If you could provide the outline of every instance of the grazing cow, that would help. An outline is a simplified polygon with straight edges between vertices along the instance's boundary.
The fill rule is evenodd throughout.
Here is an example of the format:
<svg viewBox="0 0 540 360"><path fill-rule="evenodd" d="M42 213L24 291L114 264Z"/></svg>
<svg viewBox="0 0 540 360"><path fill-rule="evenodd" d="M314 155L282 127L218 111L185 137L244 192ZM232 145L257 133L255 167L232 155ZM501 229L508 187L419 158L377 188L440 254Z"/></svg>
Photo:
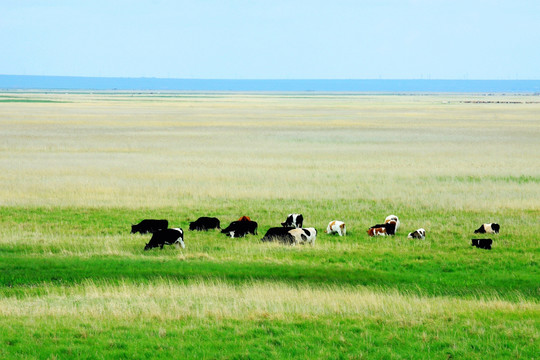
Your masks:
<svg viewBox="0 0 540 360"><path fill-rule="evenodd" d="M220 232L226 234L232 238L236 238L243 237L247 234L251 234L256 235L258 226L257 222L248 220L242 221L234 221L226 228Z"/></svg>
<svg viewBox="0 0 540 360"><path fill-rule="evenodd" d="M345 236L346 234L346 226L344 222L338 220L334 220L329 223L325 232L325 233L329 234L333 234L337 233L341 236Z"/></svg>
<svg viewBox="0 0 540 360"><path fill-rule="evenodd" d="M262 242L278 241L283 243L290 244L294 243L294 237L288 232L295 229L294 227L274 227L269 229L261 240Z"/></svg>
<svg viewBox="0 0 540 360"><path fill-rule="evenodd" d="M385 222L386 223L390 222L391 221L395 221L396 223L394 234L398 230L400 226L400 222L397 216L395 215L390 215L386 217Z"/></svg>
<svg viewBox="0 0 540 360"><path fill-rule="evenodd" d="M294 239L292 245L302 244L307 243L311 244L312 246L315 244L317 232L315 228L296 228L294 229L289 231L289 233Z"/></svg>
<svg viewBox="0 0 540 360"><path fill-rule="evenodd" d="M286 221L280 224L284 227L289 227L302 228L303 222L303 215L301 214L289 214L287 217Z"/></svg>
<svg viewBox="0 0 540 360"><path fill-rule="evenodd" d="M500 227L499 224L493 223L486 223L481 226L476 230L474 232L475 234L480 233L498 234L499 232Z"/></svg>
<svg viewBox="0 0 540 360"><path fill-rule="evenodd" d="M472 239L472 246L476 246L478 248L491 250L492 240L493 239Z"/></svg>
<svg viewBox="0 0 540 360"><path fill-rule="evenodd" d="M214 217L200 217L194 222L190 222L189 229L191 231L195 230L200 231L206 231L210 229L220 229L220 220Z"/></svg>
<svg viewBox="0 0 540 360"><path fill-rule="evenodd" d="M149 232L154 233L160 230L168 229L168 220L164 220L144 219L139 224L135 225L131 225L131 233L133 234L138 232L144 234Z"/></svg>
<svg viewBox="0 0 540 360"><path fill-rule="evenodd" d="M250 217L246 216L242 216L242 217L237 220L239 221L251 221Z"/></svg>
<svg viewBox="0 0 540 360"><path fill-rule="evenodd" d="M144 249L145 251L156 247L163 249L164 245L175 245L178 249L180 246L185 249L185 245L183 239L183 230L180 228L173 228L169 229L166 229L155 232L150 240L146 245Z"/></svg>
<svg viewBox="0 0 540 360"><path fill-rule="evenodd" d="M378 224L371 227L367 230L368 235L373 237L374 236L378 236L395 235L395 230L397 223L396 221L392 220L388 221L383 224Z"/></svg>
<svg viewBox="0 0 540 360"><path fill-rule="evenodd" d="M422 228L420 228L415 231L408 234L408 238L419 239L425 239L425 230Z"/></svg>

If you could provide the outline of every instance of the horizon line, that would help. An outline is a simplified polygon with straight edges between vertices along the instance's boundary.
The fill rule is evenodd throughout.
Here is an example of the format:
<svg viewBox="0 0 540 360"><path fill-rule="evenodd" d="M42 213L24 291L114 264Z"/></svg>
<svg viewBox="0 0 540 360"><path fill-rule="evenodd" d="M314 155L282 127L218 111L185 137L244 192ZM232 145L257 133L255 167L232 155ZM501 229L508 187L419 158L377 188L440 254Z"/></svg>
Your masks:
<svg viewBox="0 0 540 360"><path fill-rule="evenodd" d="M540 79L525 79L521 78L509 79L491 78L487 79L477 78L421 78L214 78L182 77L167 77L145 76L100 76L78 75L40 75L34 74L30 75L26 74L0 74L0 76L33 77L55 77L78 78L120 79L144 79L167 80L187 80L210 81L293 81L363 81L367 80L386 81L540 81Z"/></svg>

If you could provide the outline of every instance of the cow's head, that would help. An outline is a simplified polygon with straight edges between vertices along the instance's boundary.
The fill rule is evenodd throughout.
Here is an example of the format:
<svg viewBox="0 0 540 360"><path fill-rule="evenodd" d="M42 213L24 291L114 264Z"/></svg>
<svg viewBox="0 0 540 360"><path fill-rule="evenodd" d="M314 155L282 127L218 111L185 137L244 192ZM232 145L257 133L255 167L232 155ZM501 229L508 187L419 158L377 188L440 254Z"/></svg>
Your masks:
<svg viewBox="0 0 540 360"><path fill-rule="evenodd" d="M148 242L145 246L144 250L146 251L155 247L157 246L152 245L149 243Z"/></svg>
<svg viewBox="0 0 540 360"><path fill-rule="evenodd" d="M181 247L183 249L185 249L185 244L182 238L179 238L175 243L175 247L179 249Z"/></svg>
<svg viewBox="0 0 540 360"><path fill-rule="evenodd" d="M137 232L137 225L131 225L131 234L133 234Z"/></svg>
<svg viewBox="0 0 540 360"><path fill-rule="evenodd" d="M195 230L196 228L195 222L190 222L189 229L191 231Z"/></svg>

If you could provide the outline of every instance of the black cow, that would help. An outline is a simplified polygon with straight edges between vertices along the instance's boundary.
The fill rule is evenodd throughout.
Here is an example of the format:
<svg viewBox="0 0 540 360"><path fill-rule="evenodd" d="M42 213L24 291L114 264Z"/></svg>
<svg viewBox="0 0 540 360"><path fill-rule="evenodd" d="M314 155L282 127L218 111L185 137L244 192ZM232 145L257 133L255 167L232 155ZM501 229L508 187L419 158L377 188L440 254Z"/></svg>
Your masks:
<svg viewBox="0 0 540 360"><path fill-rule="evenodd" d="M285 222L281 223L282 227L287 227L302 228L303 224L303 215L301 214L289 214Z"/></svg>
<svg viewBox="0 0 540 360"><path fill-rule="evenodd" d="M210 229L220 229L220 220L214 217L201 217L196 220L197 221L191 222L190 221L189 230L191 231L195 230L200 231L206 231Z"/></svg>
<svg viewBox="0 0 540 360"><path fill-rule="evenodd" d="M149 232L154 233L160 230L167 229L168 227L168 220L164 220L144 219L139 224L131 226L131 233L133 234L138 232L144 234Z"/></svg>
<svg viewBox="0 0 540 360"><path fill-rule="evenodd" d="M500 229L500 228L499 224L493 223L488 223L481 225L478 229L474 231L475 234L480 233L484 234L482 233L498 234Z"/></svg>
<svg viewBox="0 0 540 360"><path fill-rule="evenodd" d="M491 250L492 240L493 239L472 239L472 246L476 246L478 248Z"/></svg>
<svg viewBox="0 0 540 360"><path fill-rule="evenodd" d="M256 235L258 226L257 222L244 220L242 221L235 221L231 222L229 226L220 232L226 234L232 238L244 237L247 234L251 234Z"/></svg>
<svg viewBox="0 0 540 360"><path fill-rule="evenodd" d="M288 232L296 228L292 227L274 227L269 229L261 240L264 242L277 241L288 244L291 244L295 242L295 237Z"/></svg>
<svg viewBox="0 0 540 360"><path fill-rule="evenodd" d="M377 224L369 228L367 232L369 236L378 236L395 235L395 233L397 222L393 220L390 220L390 221L383 224Z"/></svg>
<svg viewBox="0 0 540 360"><path fill-rule="evenodd" d="M145 251L156 247L163 249L164 245L175 245L178 249L180 246L185 249L185 245L183 239L183 230L180 228L173 228L169 229L166 229L155 232L150 240L146 245L144 249Z"/></svg>

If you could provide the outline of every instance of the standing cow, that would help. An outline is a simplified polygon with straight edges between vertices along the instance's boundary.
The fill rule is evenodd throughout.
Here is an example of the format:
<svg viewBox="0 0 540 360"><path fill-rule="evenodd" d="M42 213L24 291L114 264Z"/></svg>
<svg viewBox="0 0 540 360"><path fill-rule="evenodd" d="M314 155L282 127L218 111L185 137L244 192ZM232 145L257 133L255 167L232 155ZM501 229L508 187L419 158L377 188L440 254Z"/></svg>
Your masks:
<svg viewBox="0 0 540 360"><path fill-rule="evenodd" d="M185 249L185 245L183 239L183 230L180 228L172 228L158 231L153 234L151 240L146 245L144 249L145 251L156 247L163 249L164 245L175 245L178 249L180 246Z"/></svg>
<svg viewBox="0 0 540 360"><path fill-rule="evenodd" d="M386 217L385 222L386 223L390 223L388 222L394 221L395 222L395 226L394 233L398 230L400 226L400 222L398 217L395 215L390 215Z"/></svg>
<svg viewBox="0 0 540 360"><path fill-rule="evenodd" d="M345 236L346 234L346 226L344 222L338 220L334 220L329 223L325 232L328 234L333 234L337 233L340 236Z"/></svg>
<svg viewBox="0 0 540 360"><path fill-rule="evenodd" d="M280 224L284 227L289 227L302 228L303 224L303 215L301 214L289 214L284 222Z"/></svg>
<svg viewBox="0 0 540 360"><path fill-rule="evenodd" d="M385 224L377 224L371 227L367 230L368 235L374 237L374 236L378 236L395 235L395 231L397 223L397 222L393 220L388 220L390 221L383 223Z"/></svg>
<svg viewBox="0 0 540 360"><path fill-rule="evenodd" d="M288 232L295 229L294 227L274 227L269 229L261 240L263 242L269 242L276 241L287 244L292 244L294 241L294 237Z"/></svg>
<svg viewBox="0 0 540 360"><path fill-rule="evenodd" d="M220 229L220 220L214 217L201 217L196 220L197 221L191 222L190 221L189 230L191 231L195 230L200 231L206 231L210 229Z"/></svg>
<svg viewBox="0 0 540 360"><path fill-rule="evenodd" d="M166 220L144 219L138 224L131 226L131 233L133 234L138 232L142 234L150 233L154 233L160 230L168 229L168 221Z"/></svg>
<svg viewBox="0 0 540 360"><path fill-rule="evenodd" d="M256 235L258 226L257 222L253 221L244 220L242 221L235 221L231 222L229 226L220 232L226 234L232 238L236 238L243 237L248 234Z"/></svg>
<svg viewBox="0 0 540 360"><path fill-rule="evenodd" d="M484 249L491 250L491 246L493 242L492 239L472 239L472 243L471 245L476 247L479 248Z"/></svg>
<svg viewBox="0 0 540 360"><path fill-rule="evenodd" d="M474 231L475 234L480 233L498 234L500 229L500 228L499 224L495 223L488 223L484 224Z"/></svg>

